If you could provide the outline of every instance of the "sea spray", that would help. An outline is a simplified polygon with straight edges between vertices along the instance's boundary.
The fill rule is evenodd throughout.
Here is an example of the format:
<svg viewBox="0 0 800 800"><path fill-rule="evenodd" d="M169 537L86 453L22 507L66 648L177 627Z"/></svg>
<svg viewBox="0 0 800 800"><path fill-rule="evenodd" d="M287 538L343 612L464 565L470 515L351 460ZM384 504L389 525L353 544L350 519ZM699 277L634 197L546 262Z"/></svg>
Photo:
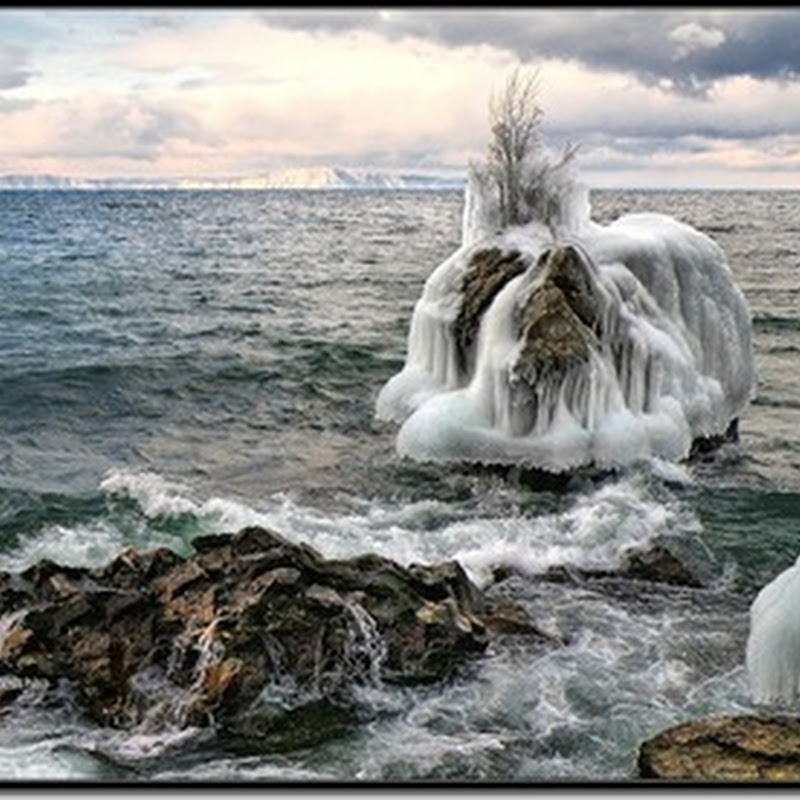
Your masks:
<svg viewBox="0 0 800 800"><path fill-rule="evenodd" d="M625 550L661 538L702 539L702 525L681 495L693 482L686 468L662 460L644 461L607 479L576 488L551 499L487 475L464 478L462 495L453 499L430 499L398 504L390 500L353 498L347 511L324 511L281 492L263 497L257 506L221 497L200 498L194 490L153 473L115 471L102 482L112 512L92 525L51 529L3 554L3 568L18 572L43 557L77 566L102 565L130 545L144 550L164 545L183 555L191 554L194 537L211 533L233 533L251 524L270 528L296 542L306 542L329 558L346 558L372 551L405 565L458 559L477 583L489 582L494 566L508 566L533 575L562 564L588 569L616 569Z"/></svg>

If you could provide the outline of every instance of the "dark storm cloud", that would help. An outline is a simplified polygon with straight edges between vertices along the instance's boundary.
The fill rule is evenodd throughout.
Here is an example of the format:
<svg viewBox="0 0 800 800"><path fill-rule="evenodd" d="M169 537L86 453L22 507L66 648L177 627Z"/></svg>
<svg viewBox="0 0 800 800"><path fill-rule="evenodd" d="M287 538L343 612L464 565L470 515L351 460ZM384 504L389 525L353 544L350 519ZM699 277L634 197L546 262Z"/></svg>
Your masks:
<svg viewBox="0 0 800 800"><path fill-rule="evenodd" d="M739 118L717 124L701 119L689 123L685 120L659 116L648 118L622 117L616 120L607 119L597 122L570 122L568 127L553 126L545 123L547 138L556 141L576 140L586 141L599 131L612 137L651 143L658 140L673 141L680 137L689 135L712 139L726 139L733 136L740 140L756 140L781 133L800 135L800 120L781 120L777 122L771 119Z"/></svg>
<svg viewBox="0 0 800 800"><path fill-rule="evenodd" d="M35 75L34 71L27 67L27 55L21 48L0 44L0 90L14 89L23 86Z"/></svg>
<svg viewBox="0 0 800 800"><path fill-rule="evenodd" d="M328 9L324 10L270 10L257 14L267 24L292 30L302 30L315 32L332 33L344 32L361 29L372 30L381 29L381 16L379 11L369 10L362 11L354 9L350 10Z"/></svg>
<svg viewBox="0 0 800 800"><path fill-rule="evenodd" d="M259 15L263 22L275 26L331 33L360 29L370 30L393 40L410 35L449 46L488 45L509 50L525 62L549 57L573 60L595 68L628 72L647 85L658 84L688 94L703 95L718 78L747 75L757 78L795 79L800 73L800 7L763 11L678 8L656 9L476 9L389 9L385 12L348 10L265 11Z"/></svg>
<svg viewBox="0 0 800 800"><path fill-rule="evenodd" d="M727 41L718 47L696 52L692 61L699 75L710 78L729 75L747 75L757 78L797 78L800 73L800 7L792 10L784 9L766 13L743 12L739 14L731 13L726 23L719 27L726 33Z"/></svg>

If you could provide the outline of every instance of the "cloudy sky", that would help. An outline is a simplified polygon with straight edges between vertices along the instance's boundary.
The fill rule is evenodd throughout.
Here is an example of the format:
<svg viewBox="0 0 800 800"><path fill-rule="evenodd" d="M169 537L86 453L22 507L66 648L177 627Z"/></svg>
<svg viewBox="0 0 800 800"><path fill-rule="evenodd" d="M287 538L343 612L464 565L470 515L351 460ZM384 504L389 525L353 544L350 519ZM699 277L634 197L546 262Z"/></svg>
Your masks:
<svg viewBox="0 0 800 800"><path fill-rule="evenodd" d="M489 101L517 64L538 71L545 140L556 150L568 142L579 145L580 174L590 186L800 186L800 8L500 8L287 8L268 7L234 8L0 9L0 173L55 173L81 177L231 177L258 174L274 168L315 165L455 173L486 152Z"/></svg>

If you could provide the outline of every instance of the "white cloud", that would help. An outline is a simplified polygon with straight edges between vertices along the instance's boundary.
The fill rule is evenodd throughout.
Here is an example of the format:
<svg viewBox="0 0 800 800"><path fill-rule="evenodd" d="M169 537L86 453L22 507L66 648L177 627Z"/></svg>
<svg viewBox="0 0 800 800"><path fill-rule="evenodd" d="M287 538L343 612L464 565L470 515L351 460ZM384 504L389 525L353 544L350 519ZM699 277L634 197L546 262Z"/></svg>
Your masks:
<svg viewBox="0 0 800 800"><path fill-rule="evenodd" d="M103 161L94 170L128 162L125 172L149 170L170 173L204 170L244 171L279 166L288 161L314 163L335 157L354 164L367 157L400 167L409 153L418 161L468 157L484 147L489 93L512 63L507 55L485 47L451 49L424 41L386 42L376 34L353 32L343 36L276 30L241 19L191 30L148 26L134 40L91 52L96 78L87 94L79 81L43 80L45 101L6 118L6 159L14 152L27 158L64 155L66 171L92 172L92 160ZM72 60L72 75L80 71Z"/></svg>
<svg viewBox="0 0 800 800"><path fill-rule="evenodd" d="M689 22L677 26L671 30L668 36L669 40L675 44L674 59L679 60L685 58L694 51L704 49L711 49L719 46L725 42L726 37L723 31L715 28L705 27L696 22Z"/></svg>
<svg viewBox="0 0 800 800"><path fill-rule="evenodd" d="M106 11L104 35L95 30L88 47L78 33L33 52L0 47L0 74L26 80L13 91L0 96L3 131L0 171L57 171L84 176L131 175L233 175L288 165L462 166L486 150L489 98L518 62L511 49L479 43L480 36L454 44L439 34L449 19L460 21L459 39L466 38L468 24L481 25L481 15L389 11L370 14L376 19L419 17L415 30L423 31L425 19L439 25L436 36L408 32L388 38L381 30L369 31L339 16L322 27L275 27L251 12L172 15L169 24L136 24L137 14L125 17L124 36ZM581 158L591 169L688 171L725 170L726 160L737 175L763 167L775 173L794 161L794 138L800 131L800 83L742 76L717 79L703 95L681 96L670 82L646 84L628 69L592 66L580 58L539 58L541 97L547 141L557 147L564 139L584 145ZM674 13L656 34L663 52L688 58L710 55L730 42L713 15L691 21ZM581 20L565 11L563 17L547 16L555 32L565 37ZM638 16L631 11L624 18L628 32L643 29ZM594 31L600 41L605 35L603 27Z"/></svg>

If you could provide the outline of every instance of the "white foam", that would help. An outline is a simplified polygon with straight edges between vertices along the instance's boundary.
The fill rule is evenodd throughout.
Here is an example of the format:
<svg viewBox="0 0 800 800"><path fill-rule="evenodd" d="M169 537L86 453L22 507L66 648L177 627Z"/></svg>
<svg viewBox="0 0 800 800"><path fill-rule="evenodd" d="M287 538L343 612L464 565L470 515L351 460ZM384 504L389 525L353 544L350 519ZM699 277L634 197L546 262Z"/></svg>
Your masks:
<svg viewBox="0 0 800 800"><path fill-rule="evenodd" d="M70 527L62 525L52 525L31 535L21 536L16 547L6 552L0 553L0 569L11 572L19 572L44 559L66 566L94 567L104 565L127 545L121 532L106 521L100 521L95 524Z"/></svg>
<svg viewBox="0 0 800 800"><path fill-rule="evenodd" d="M263 513L235 500L215 497L203 500L193 497L188 487L151 472L113 470L101 481L100 488L111 498L130 498L143 517L114 513L93 521L74 525L52 524L31 534L21 535L15 546L0 553L0 569L12 572L20 572L42 560L49 560L61 565L92 568L106 564L129 546L142 550L165 546L185 555L191 550L191 538L208 533L232 533L248 525L270 525L281 519L281 513ZM188 526L169 526L170 522L179 520L184 517L192 517ZM272 499L273 506L281 507L282 499L278 496Z"/></svg>
<svg viewBox="0 0 800 800"><path fill-rule="evenodd" d="M99 765L89 765L86 758L62 748L70 742L69 737L55 737L51 736L36 743L4 744L0 745L0 773L4 781L24 780L29 781L57 781L73 779L77 777L96 779L103 778L102 770Z"/></svg>
<svg viewBox="0 0 800 800"><path fill-rule="evenodd" d="M150 472L131 472L120 470L111 470L102 481L100 485L101 490L111 495L123 495L129 497L137 503L145 515L152 518L161 516L174 517L183 514L197 515L199 511L199 504L186 496L189 490L186 486L168 481L158 474Z"/></svg>
<svg viewBox="0 0 800 800"><path fill-rule="evenodd" d="M111 496L127 497L135 502L144 516L150 520L177 518L188 514L198 521L196 533L234 532L247 525L268 524L268 520L257 511L243 503L229 498L212 497L205 500L193 497L191 488L183 484L168 480L156 473L144 471L111 470L101 483L100 488Z"/></svg>
<svg viewBox="0 0 800 800"><path fill-rule="evenodd" d="M634 476L618 482L614 482L580 498L572 507L560 513L535 517L503 520L501 525L495 519L485 526L480 523L459 523L457 532L449 531L451 538L458 537L461 546L454 548L453 557L460 562L472 579L481 586L490 581L493 569L498 566L505 566L523 574L539 574L554 566L564 565L589 570L613 570L619 567L624 554L633 546L641 546L656 538L686 535L695 536L701 529L700 523L692 512L676 501L666 503L650 497L644 480Z"/></svg>
<svg viewBox="0 0 800 800"><path fill-rule="evenodd" d="M494 493L484 487L475 502L467 507L461 502L426 500L400 505L376 501L358 503L354 512L333 514L301 505L285 493L266 497L259 508L223 498L193 501L198 518L197 533L232 533L248 525L260 525L274 530L292 541L308 543L327 558L349 558L371 551L404 565L458 560L476 583L490 582L494 567L506 565L526 574L540 573L555 565L570 565L587 569L615 569L627 547L645 544L655 537L697 534L702 529L695 515L682 502L655 497L650 488L650 475L666 472L678 483L692 480L686 471L664 462L642 463L634 472L576 497L571 505L555 514L521 514L512 488L504 485ZM171 487L169 509L184 509L190 500L175 492L175 484L131 473L117 475L115 487L155 488L159 497L167 484ZM118 534L109 530L108 554L124 544ZM84 548L75 547L70 562L79 563L86 558ZM166 508L153 502L145 491L140 497L147 509ZM162 535L158 532L152 532L153 541ZM20 561L30 562L28 553Z"/></svg>
<svg viewBox="0 0 800 800"><path fill-rule="evenodd" d="M21 538L17 546L0 555L0 568L17 573L45 558L67 566L96 567L108 562L129 546L142 550L166 546L185 556L191 551L191 540L200 535L234 533L251 524L268 528L294 542L309 544L327 558L352 558L371 551L404 565L458 560L477 584L490 581L494 567L506 565L523 573L536 574L558 564L591 569L614 569L628 546L645 544L654 537L695 534L701 529L695 515L679 501L652 493L650 476L667 474L672 482L686 483L692 480L687 472L667 462L641 462L634 471L578 496L557 513L542 513L536 509L526 510L531 497L504 481L482 478L468 502L427 499L410 503L352 498L351 511L335 513L299 503L285 492L263 497L257 507L235 499L216 497L203 499L154 473L117 471L101 483L111 497L136 498L136 514L119 507L98 521L69 527L58 524ZM186 522L182 519L191 510L192 519Z"/></svg>

